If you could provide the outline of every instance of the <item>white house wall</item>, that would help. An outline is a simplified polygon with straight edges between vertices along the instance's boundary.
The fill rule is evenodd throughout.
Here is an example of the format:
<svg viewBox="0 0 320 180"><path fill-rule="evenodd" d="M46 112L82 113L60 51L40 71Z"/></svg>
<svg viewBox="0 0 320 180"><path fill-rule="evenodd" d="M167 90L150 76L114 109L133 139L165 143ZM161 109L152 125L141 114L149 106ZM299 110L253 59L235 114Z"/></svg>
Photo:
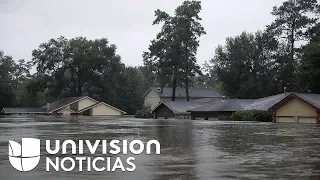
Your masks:
<svg viewBox="0 0 320 180"><path fill-rule="evenodd" d="M92 116L119 116L123 114L119 111L104 104L101 104L92 108Z"/></svg>
<svg viewBox="0 0 320 180"><path fill-rule="evenodd" d="M78 110L81 110L88 107L93 105L97 103L97 102L93 100L88 98L85 98L81 100L78 102Z"/></svg>
<svg viewBox="0 0 320 180"><path fill-rule="evenodd" d="M146 106L150 106L151 109L155 108L160 102L160 98L158 94L155 91L151 90L146 94L146 95L144 99L144 105Z"/></svg>

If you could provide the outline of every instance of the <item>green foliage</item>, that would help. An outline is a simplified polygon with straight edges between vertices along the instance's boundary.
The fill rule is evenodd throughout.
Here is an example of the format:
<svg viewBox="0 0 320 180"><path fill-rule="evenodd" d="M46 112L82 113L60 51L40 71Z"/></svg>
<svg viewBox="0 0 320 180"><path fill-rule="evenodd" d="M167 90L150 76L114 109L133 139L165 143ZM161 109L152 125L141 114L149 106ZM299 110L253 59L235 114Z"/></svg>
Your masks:
<svg viewBox="0 0 320 180"><path fill-rule="evenodd" d="M315 93L320 93L320 38L319 34L313 38L309 44L308 44L303 48L301 64L299 71L298 77L300 88L301 86L301 91Z"/></svg>
<svg viewBox="0 0 320 180"><path fill-rule="evenodd" d="M52 39L47 42L40 45L38 49L33 50L33 58L32 60L36 67L39 74L47 76L46 80L48 85L51 87L50 95L54 97L64 96L80 96L93 91L94 87L100 86L97 89L103 89L102 82L114 83L114 78L123 71L124 67L120 60L120 56L115 53L116 49L115 45L109 45L108 40L104 38L93 40L88 40L83 37L78 37L70 39L66 39L65 37L60 37L57 39Z"/></svg>
<svg viewBox="0 0 320 180"><path fill-rule="evenodd" d="M184 1L180 6L176 8L174 16L171 16L167 13L158 9L155 12L156 19L154 20L153 25L163 23L162 28L155 39L151 41L151 45L149 47L149 52L143 53L144 63L152 71L156 74L156 78L161 87L172 84L173 89L172 100L175 100L175 88L179 85L184 85L186 88L187 100L188 98L188 88L190 84L191 78L197 74L201 74L200 68L197 64L196 59L197 49L199 45L199 37L205 33L204 29L200 23L201 18L198 15L201 10L201 1Z"/></svg>
<svg viewBox="0 0 320 180"><path fill-rule="evenodd" d="M173 100L175 100L175 87L185 87L187 95L189 86L208 87L213 87L223 94L229 97L246 98L256 98L275 94L283 92L285 86L288 92L298 90L305 92L320 93L320 25L318 21L320 7L316 0L288 0L278 7L274 7L271 13L276 19L263 31L259 31L253 34L244 32L237 36L227 38L225 45L221 45L216 48L214 58L204 66L204 76L201 70L196 58L200 37L205 34L199 15L201 8L201 1L187 0L176 8L173 16L161 10L156 10L153 25L161 24L162 28L150 45L147 52L143 53L144 66L138 67L127 67L121 62L121 58L116 52L116 46L112 44L105 38L91 40L84 37L77 37L69 39L61 37L42 43L32 53L32 61L16 60L0 51L0 108L16 106L25 107L38 107L50 101L65 97L86 95L120 108L130 114L134 114L143 103L142 94L151 86L173 86ZM37 73L30 75L31 65L36 65ZM148 109L144 108L137 113L147 114ZM299 46L301 40L308 41L305 46Z"/></svg>
<svg viewBox="0 0 320 180"><path fill-rule="evenodd" d="M295 46L295 42L305 39L306 35L306 30L311 27L316 23L318 19L315 15L319 15L318 12L320 6L318 5L316 0L286 0L282 5L278 7L274 7L272 13L276 18L272 24L267 28L274 33L275 36L282 38L287 42L290 55L291 59L293 60L296 51Z"/></svg>
<svg viewBox="0 0 320 180"><path fill-rule="evenodd" d="M210 62L214 65L208 69L210 77L217 77L217 80L213 81L217 86L221 81L221 88L225 95L232 97L245 98L255 98L267 95L271 95L277 93L277 86L276 82L279 80L276 75L276 68L275 63L271 54L277 46L275 40L266 33L260 32L253 34L243 32L242 34L233 38L227 38L226 45L224 46L218 46L215 52L215 56Z"/></svg>
<svg viewBox="0 0 320 180"><path fill-rule="evenodd" d="M150 107L146 107L144 105L142 109L137 111L135 114L135 118L145 118L143 119L153 118L153 113L152 115Z"/></svg>
<svg viewBox="0 0 320 180"><path fill-rule="evenodd" d="M317 72L316 44L310 45L299 55L300 48L296 47L296 42L303 40L307 40L318 35L320 30L313 25L318 21L319 7L316 0L304 1L306 0L288 0L278 7L274 7L271 14L275 16L275 21L268 25L265 31L252 34L245 32L238 36L231 38L227 38L225 45L217 47L209 69L207 67L206 76L213 77L206 80L206 86L214 87L218 85L224 94L230 97L245 98L258 98L283 92L285 87L287 91L297 91L303 86L309 87L312 92L320 92L314 90L319 87L316 81L318 77ZM302 81L309 82L310 79L310 84L306 83L302 83ZM298 82L297 74L300 77ZM299 68L300 62L302 66Z"/></svg>
<svg viewBox="0 0 320 180"><path fill-rule="evenodd" d="M24 82L31 77L29 72L31 68L31 66L30 62L26 62L23 60L19 60L17 64L11 56L5 55L3 51L0 51L0 110L4 107L11 107L19 104L21 97L25 92L25 87L20 85Z"/></svg>
<svg viewBox="0 0 320 180"><path fill-rule="evenodd" d="M13 92L11 87L9 86L7 86L0 84L0 110L1 112L2 108L7 107L12 107L14 105L15 101L15 96Z"/></svg>
<svg viewBox="0 0 320 180"><path fill-rule="evenodd" d="M232 118L235 121L251 121L268 122L272 122L272 113L270 111L258 110L244 110L242 111L238 111L233 113Z"/></svg>
<svg viewBox="0 0 320 180"><path fill-rule="evenodd" d="M52 39L47 42L40 44L39 48L33 50L33 62L37 68L36 81L31 83L30 88L34 92L46 92L48 99L52 101L64 97L80 96L87 95L99 100L120 108L130 114L134 114L138 108L142 106L143 101L141 97L146 89L144 74L140 70L140 68L132 67L126 67L121 61L120 56L116 54L116 46L109 43L106 38L91 40L84 37L78 37L70 39L64 37L60 37L56 39Z"/></svg>
<svg viewBox="0 0 320 180"><path fill-rule="evenodd" d="M307 30L309 29L317 22L319 13L319 6L316 0L286 0L282 5L278 7L274 7L271 13L276 18L271 25L267 26L267 30L283 44L280 50L282 52L277 52L278 56L277 60L280 65L278 73L281 78L281 82L282 86L285 86L292 91L296 88L296 84L295 80L299 62L297 54L301 48L296 47L297 42L308 39Z"/></svg>

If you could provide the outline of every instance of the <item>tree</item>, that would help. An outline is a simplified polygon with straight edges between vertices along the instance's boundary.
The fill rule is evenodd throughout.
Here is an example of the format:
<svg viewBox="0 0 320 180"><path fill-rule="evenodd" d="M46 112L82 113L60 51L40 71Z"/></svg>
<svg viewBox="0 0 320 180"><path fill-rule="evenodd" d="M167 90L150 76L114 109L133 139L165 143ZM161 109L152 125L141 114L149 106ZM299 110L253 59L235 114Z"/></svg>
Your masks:
<svg viewBox="0 0 320 180"><path fill-rule="evenodd" d="M130 67L130 66L125 68L125 75L123 79L120 83L121 89L122 92L121 97L118 98L122 106L118 106L121 107L125 107L125 111L130 114L133 114L143 106L143 102L142 98L143 94L148 90L146 89L145 88L145 80L143 75L139 68L135 67Z"/></svg>
<svg viewBox="0 0 320 180"><path fill-rule="evenodd" d="M211 72L215 73L217 77L217 81L221 84L221 89L227 96L241 98L255 98L273 94L277 90L275 82L277 81L275 74L275 61L272 55L277 46L277 42L266 32L257 32L256 35L244 32L242 34L233 38L227 38L225 46L218 46L215 52L215 56L211 61L213 66Z"/></svg>
<svg viewBox="0 0 320 180"><path fill-rule="evenodd" d="M299 69L298 77L299 83L299 87L301 87L301 91L308 92L316 93L320 93L320 80L319 82L320 76L320 30L319 25L316 25L310 32L311 41L304 47L302 52L301 59L301 65Z"/></svg>
<svg viewBox="0 0 320 180"><path fill-rule="evenodd" d="M198 15L201 10L201 1L184 1L182 5L177 8L175 12L175 16L173 21L177 23L176 33L178 38L181 43L182 49L184 56L184 60L182 64L184 67L183 76L184 74L184 83L186 90L187 101L189 101L189 92L188 90L191 78L198 74L202 74L199 66L196 59L197 50L199 46L199 37L206 33L200 22L198 22L202 20Z"/></svg>
<svg viewBox="0 0 320 180"><path fill-rule="evenodd" d="M80 96L86 95L120 108L130 114L134 114L137 110L141 108L143 103L142 96L145 90L145 81L144 76L140 69L135 67L126 67L121 61L120 56L116 54L116 46L109 43L106 38L91 40L84 37L78 37L70 39L64 37L60 37L56 39L52 39L45 43L42 43L38 48L33 51L33 62L36 66L37 72L29 82L27 87L28 93L23 97L28 103L31 97L39 97L38 102L43 102L40 100L44 97L50 100L55 100L63 97Z"/></svg>
<svg viewBox="0 0 320 180"><path fill-rule="evenodd" d="M153 25L163 23L162 29L155 40L151 41L151 45L149 47L149 52L145 52L143 55L145 64L150 67L154 66L153 70L157 76L157 79L161 87L165 86L168 82L172 83L172 101L175 101L175 90L177 86L177 82L184 79L184 84L186 88L187 100L189 100L189 95L188 88L190 79L197 73L201 73L200 68L196 62L196 55L199 44L199 37L206 33L199 22L201 19L198 14L201 10L201 1L184 1L182 5L176 8L174 16L171 16L167 13L158 9L155 13L156 18Z"/></svg>
<svg viewBox="0 0 320 180"><path fill-rule="evenodd" d="M310 17L310 14L318 15L319 6L316 0L287 0L279 7L273 7L272 15L276 16L275 21L268 27L280 38L285 40L288 44L289 49L290 57L293 61L296 50L295 47L295 41L306 40L306 30L311 27L317 22L318 18Z"/></svg>
<svg viewBox="0 0 320 180"><path fill-rule="evenodd" d="M2 109L4 107L10 107L14 105L15 103L15 94L13 93L14 87L13 79L14 77L14 73L17 67L14 61L11 56L5 55L3 51L0 51L0 109Z"/></svg>
<svg viewBox="0 0 320 180"><path fill-rule="evenodd" d="M182 55L180 43L175 36L174 31L175 26L172 23L172 18L167 13L157 10L155 13L157 18L152 24L158 24L163 21L164 21L161 32L158 34L156 39L151 41L151 45L149 47L149 52L144 52L143 56L144 58L144 64L152 71L156 74L156 78L161 88L161 89L168 84L172 84L172 101L175 101L175 92L177 85L177 81L181 78L182 70L181 65L182 67Z"/></svg>
<svg viewBox="0 0 320 180"><path fill-rule="evenodd" d="M104 38L93 40L88 40L83 37L72 38L70 40L60 36L58 39L52 39L46 43L42 43L39 47L33 51L33 62L37 68L37 73L42 75L47 82L51 96L56 98L60 96L72 96L93 95L97 88L103 91L105 87L101 83L101 81L110 83L114 83L119 72L124 66L121 62L119 56L115 54L116 49L115 45L109 45L108 40Z"/></svg>
<svg viewBox="0 0 320 180"><path fill-rule="evenodd" d="M278 40L281 40L282 46L280 50L278 59L281 66L282 71L280 71L283 83L281 84L286 84L292 88L294 88L294 82L296 71L298 66L298 62L296 54L299 50L296 46L296 42L303 40L307 40L307 30L311 27L316 23L318 19L319 7L316 0L286 0L282 5L278 7L274 7L272 13L276 18L272 24L266 27L271 31Z"/></svg>

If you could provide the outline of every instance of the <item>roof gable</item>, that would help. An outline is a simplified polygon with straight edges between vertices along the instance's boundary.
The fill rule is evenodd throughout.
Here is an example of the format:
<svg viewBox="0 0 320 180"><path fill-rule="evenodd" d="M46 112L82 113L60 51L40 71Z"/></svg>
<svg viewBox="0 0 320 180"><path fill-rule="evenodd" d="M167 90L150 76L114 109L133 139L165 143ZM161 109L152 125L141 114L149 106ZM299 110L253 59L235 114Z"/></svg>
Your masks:
<svg viewBox="0 0 320 180"><path fill-rule="evenodd" d="M68 111L72 113L77 113L73 110L68 108L64 109L62 109L57 112L60 113Z"/></svg>
<svg viewBox="0 0 320 180"><path fill-rule="evenodd" d="M280 101L276 103L271 107L268 109L275 109L279 107L288 101L293 98L297 98L308 104L312 106L318 110L320 110L320 94L312 94L294 93L290 93L289 95L284 98Z"/></svg>
<svg viewBox="0 0 320 180"><path fill-rule="evenodd" d="M184 101L172 101L168 102L163 102L159 103L156 107L152 109L152 112L154 112L159 106L164 105L170 109L175 114L179 114L188 113L189 108L190 109L194 109L197 108L202 107L208 104L209 103L201 103L189 101L190 102Z"/></svg>
<svg viewBox="0 0 320 180"><path fill-rule="evenodd" d="M126 114L126 112L117 108L114 107L106 103L102 102L99 102L95 104L85 108L78 111L77 113L81 113L88 110L93 108L102 104L107 106L118 111L123 112L121 113Z"/></svg>
<svg viewBox="0 0 320 180"><path fill-rule="evenodd" d="M46 111L50 113L54 111L58 110L67 106L74 103L86 98L88 98L97 102L98 102L98 101L91 98L87 96L83 96L79 97L74 97L64 98L56 101L50 104L50 108Z"/></svg>

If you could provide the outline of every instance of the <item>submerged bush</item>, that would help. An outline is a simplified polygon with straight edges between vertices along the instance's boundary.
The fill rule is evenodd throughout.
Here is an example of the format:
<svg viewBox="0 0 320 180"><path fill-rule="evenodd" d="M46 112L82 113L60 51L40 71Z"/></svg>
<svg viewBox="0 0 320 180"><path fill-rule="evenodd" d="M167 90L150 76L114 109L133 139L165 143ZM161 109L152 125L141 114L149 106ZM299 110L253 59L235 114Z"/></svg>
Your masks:
<svg viewBox="0 0 320 180"><path fill-rule="evenodd" d="M232 118L235 121L251 121L268 122L272 122L272 113L270 111L260 110L244 110L242 111L238 111L233 113Z"/></svg>
<svg viewBox="0 0 320 180"><path fill-rule="evenodd" d="M138 110L135 114L135 118L143 118L145 119L149 118L153 118L153 113L152 115L150 107L145 107L145 106L140 110Z"/></svg>

